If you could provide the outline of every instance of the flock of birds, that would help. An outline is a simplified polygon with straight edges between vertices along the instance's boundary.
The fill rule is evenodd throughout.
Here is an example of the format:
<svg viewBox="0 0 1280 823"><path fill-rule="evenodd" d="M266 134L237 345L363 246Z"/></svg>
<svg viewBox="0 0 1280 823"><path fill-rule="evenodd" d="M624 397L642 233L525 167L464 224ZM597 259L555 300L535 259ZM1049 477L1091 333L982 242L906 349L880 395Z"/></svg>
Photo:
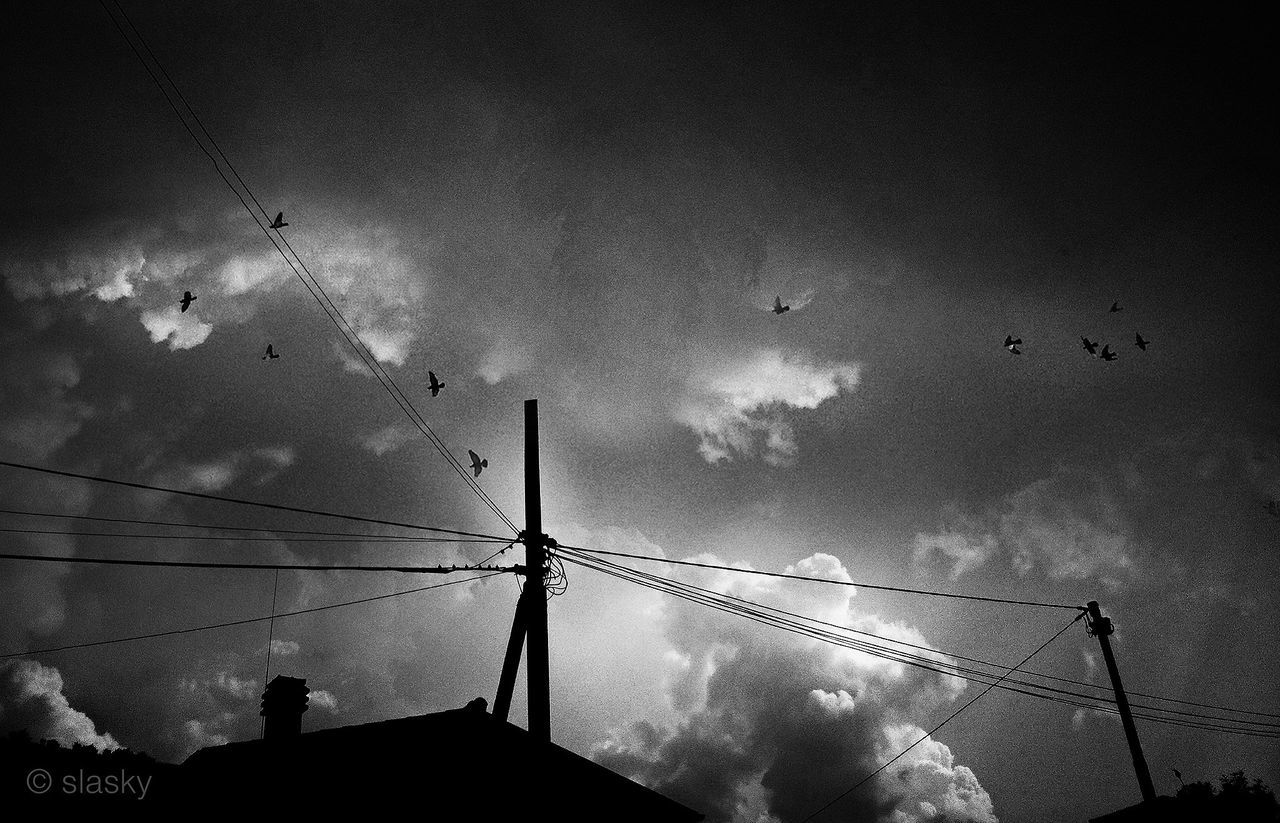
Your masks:
<svg viewBox="0 0 1280 823"><path fill-rule="evenodd" d="M479 476L484 468L488 467L488 460L480 457L473 450L467 449L475 478ZM437 397L445 386L444 382L440 381L434 371L428 371L430 393L433 398ZM181 312L185 313L199 297L185 290L179 302ZM278 230L289 225L283 218L283 213L279 212L268 228ZM265 361L279 359L280 355L274 352L273 344L268 343L264 354L261 359ZM775 312L780 313L789 310L789 306Z"/></svg>
<svg viewBox="0 0 1280 823"><path fill-rule="evenodd" d="M1116 360L1118 356L1117 352L1112 351L1109 344L1102 344L1102 351L1098 352L1099 341L1092 341L1086 336L1081 336L1081 347L1091 356L1108 362ZM1007 335L1002 346L1012 354L1019 355L1023 352L1017 347L1023 343L1021 337L1016 338L1011 335ZM1143 338L1140 332L1135 332L1135 345L1141 350L1145 352L1150 341ZM1108 313L1117 313L1124 310L1117 302L1113 302Z"/></svg>

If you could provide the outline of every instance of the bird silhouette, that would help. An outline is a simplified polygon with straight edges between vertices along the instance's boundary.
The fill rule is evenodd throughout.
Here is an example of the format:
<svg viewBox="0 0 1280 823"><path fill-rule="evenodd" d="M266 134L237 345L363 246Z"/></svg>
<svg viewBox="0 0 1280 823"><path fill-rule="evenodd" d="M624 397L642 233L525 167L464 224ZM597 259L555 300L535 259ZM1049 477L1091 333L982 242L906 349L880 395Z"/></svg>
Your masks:
<svg viewBox="0 0 1280 823"><path fill-rule="evenodd" d="M790 310L790 305L783 305L779 296L775 296L775 302L772 308L772 312L778 315L780 315Z"/></svg>
<svg viewBox="0 0 1280 823"><path fill-rule="evenodd" d="M279 229L289 225L289 223L283 221L283 214L281 211L270 225L269 228L274 229Z"/></svg>
<svg viewBox="0 0 1280 823"><path fill-rule="evenodd" d="M260 358L264 360L273 359L278 359L280 356L274 353L272 344L267 344L266 353Z"/></svg>
<svg viewBox="0 0 1280 823"><path fill-rule="evenodd" d="M1123 307L1118 304L1118 302L1113 302L1109 310L1112 313L1118 312L1123 310Z"/></svg>
<svg viewBox="0 0 1280 823"><path fill-rule="evenodd" d="M1092 356L1097 356L1097 350L1098 342L1094 341L1094 342L1089 341L1087 337L1081 336L1082 348L1088 352Z"/></svg>
<svg viewBox="0 0 1280 823"><path fill-rule="evenodd" d="M443 382L439 382L433 371L429 371L429 375L430 383L429 387L431 392L432 397L436 397L445 385Z"/></svg>
<svg viewBox="0 0 1280 823"><path fill-rule="evenodd" d="M1140 333L1135 333L1136 340L1135 345L1142 350L1145 351L1149 342L1142 337Z"/></svg>
<svg viewBox="0 0 1280 823"><path fill-rule="evenodd" d="M181 312L186 312L190 306L197 298L197 296L193 295L188 291L184 291L183 297L182 297L180 302L181 308Z"/></svg>
<svg viewBox="0 0 1280 823"><path fill-rule="evenodd" d="M1117 354L1109 350L1109 345L1104 345L1102 352L1100 356L1103 361L1112 361L1117 359Z"/></svg>
<svg viewBox="0 0 1280 823"><path fill-rule="evenodd" d="M1017 345L1023 344L1021 338L1015 338L1007 335L1003 345L1006 348L1011 348Z"/></svg>
<svg viewBox="0 0 1280 823"><path fill-rule="evenodd" d="M481 459L473 450L467 450L471 460L471 465L473 469L474 476L478 477L483 469L487 467L488 463L487 459Z"/></svg>

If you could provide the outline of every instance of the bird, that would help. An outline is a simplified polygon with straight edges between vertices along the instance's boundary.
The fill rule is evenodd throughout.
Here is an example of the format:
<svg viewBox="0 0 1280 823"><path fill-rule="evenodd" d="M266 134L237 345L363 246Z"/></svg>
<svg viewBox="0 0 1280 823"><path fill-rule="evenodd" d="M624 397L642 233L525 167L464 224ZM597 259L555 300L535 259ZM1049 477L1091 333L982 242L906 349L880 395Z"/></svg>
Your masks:
<svg viewBox="0 0 1280 823"><path fill-rule="evenodd" d="M1118 304L1118 302L1113 302L1109 310L1112 313L1118 312L1123 310L1123 307Z"/></svg>
<svg viewBox="0 0 1280 823"><path fill-rule="evenodd" d="M1003 345L1006 348L1012 349L1012 347L1023 344L1021 338L1016 338L1016 339L1011 336L1007 335Z"/></svg>
<svg viewBox="0 0 1280 823"><path fill-rule="evenodd" d="M1180 771L1175 768L1172 770L1175 775L1180 782L1184 785L1182 775Z"/></svg>
<svg viewBox="0 0 1280 823"><path fill-rule="evenodd" d="M1020 355L1022 353L1020 349L1018 349L1016 344L1014 345L1010 345L1008 348L1011 353L1016 355Z"/></svg>
<svg viewBox="0 0 1280 823"><path fill-rule="evenodd" d="M193 295L188 291L184 291L183 297L182 297L180 302L181 308L181 312L186 312L190 306L197 298L197 296Z"/></svg>
<svg viewBox="0 0 1280 823"><path fill-rule="evenodd" d="M1098 342L1094 341L1089 341L1087 337L1081 336L1082 348L1088 352L1092 356L1097 356L1097 350Z"/></svg>
<svg viewBox="0 0 1280 823"><path fill-rule="evenodd" d="M431 392L432 397L436 397L445 385L443 382L439 382L433 371L429 371L429 375L430 383L429 387Z"/></svg>
<svg viewBox="0 0 1280 823"><path fill-rule="evenodd" d="M1135 345L1142 350L1145 351L1149 342L1142 337L1140 333L1135 333L1136 339Z"/></svg>
<svg viewBox="0 0 1280 823"><path fill-rule="evenodd" d="M1117 359L1117 354L1109 350L1109 345L1104 345L1102 352L1100 356L1103 361L1112 361Z"/></svg>
<svg viewBox="0 0 1280 823"><path fill-rule="evenodd" d="M778 315L780 315L790 310L790 305L783 305L779 296L775 296L775 302L772 308L772 312Z"/></svg>
<svg viewBox="0 0 1280 823"><path fill-rule="evenodd" d="M272 359L277 359L281 356L274 353L272 343L267 345L266 352L261 359L265 360Z"/></svg>
<svg viewBox="0 0 1280 823"><path fill-rule="evenodd" d="M481 459L473 450L467 450L471 460L471 465L475 476L478 477L483 469L487 467L488 463L487 459Z"/></svg>
<svg viewBox="0 0 1280 823"><path fill-rule="evenodd" d="M279 229L289 225L288 223L283 221L283 213L279 212L274 220L269 227L272 229Z"/></svg>

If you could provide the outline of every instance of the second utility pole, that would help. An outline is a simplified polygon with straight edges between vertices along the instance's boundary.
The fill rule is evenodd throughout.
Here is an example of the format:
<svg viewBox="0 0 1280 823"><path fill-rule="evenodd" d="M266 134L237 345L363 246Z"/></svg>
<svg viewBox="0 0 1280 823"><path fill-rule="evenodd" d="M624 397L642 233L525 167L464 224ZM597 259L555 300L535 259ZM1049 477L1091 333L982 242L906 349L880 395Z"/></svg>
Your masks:
<svg viewBox="0 0 1280 823"><path fill-rule="evenodd" d="M544 579L546 537L542 532L538 451L537 399L525 400L526 445L525 450L525 482L526 528L522 536L526 547L525 584L517 605L493 711L493 715L504 721L508 715L518 669L522 646L528 643L528 730L538 740L550 742L549 671L549 658L546 597Z"/></svg>
<svg viewBox="0 0 1280 823"><path fill-rule="evenodd" d="M1109 637L1114 630L1110 618L1102 617L1098 601L1091 601L1087 604L1089 632L1098 638L1114 691L1117 705L1144 803L1154 802L1156 795L1131 713L1127 696L1122 686L1118 669L1111 647Z"/></svg>

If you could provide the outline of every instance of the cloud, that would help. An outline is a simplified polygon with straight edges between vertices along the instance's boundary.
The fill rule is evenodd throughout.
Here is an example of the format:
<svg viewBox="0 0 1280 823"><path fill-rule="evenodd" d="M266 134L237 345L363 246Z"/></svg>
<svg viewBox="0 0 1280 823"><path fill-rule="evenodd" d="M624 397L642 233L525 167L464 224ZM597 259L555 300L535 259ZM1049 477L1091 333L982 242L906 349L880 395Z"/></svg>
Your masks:
<svg viewBox="0 0 1280 823"><path fill-rule="evenodd" d="M31 260L8 253L0 266L9 290L17 300L22 301L62 297L87 290L101 301L110 302L134 296L135 282L144 276L145 257L140 247L133 244L113 244L111 248L76 252L60 260Z"/></svg>
<svg viewBox="0 0 1280 823"><path fill-rule="evenodd" d="M397 450L413 439L413 435L403 427L395 425L389 425L364 436L359 442L362 447L379 457Z"/></svg>
<svg viewBox="0 0 1280 823"><path fill-rule="evenodd" d="M34 739L54 739L67 746L78 744L89 745L100 751L122 748L109 733L99 733L92 719L82 712L72 708L63 691L64 685L60 671L31 660L20 659L0 663L0 728L7 731L26 729Z"/></svg>
<svg viewBox="0 0 1280 823"><path fill-rule="evenodd" d="M296 461L296 454L291 446L271 446L236 450L216 459L192 463L184 461L156 473L152 479L156 485L188 491L196 491L206 493L222 491L246 473L253 484L260 485L270 481Z"/></svg>
<svg viewBox="0 0 1280 823"><path fill-rule="evenodd" d="M970 514L953 507L943 512L943 528L935 533L918 532L914 538L913 561L917 568L927 568L939 557L953 581L1000 556L1022 577L1036 570L1053 580L1081 580L1093 578L1118 586L1133 575L1136 546L1129 533L1129 525L1122 516L1111 483L1103 476L1059 467L1052 475L1001 498L983 514Z"/></svg>
<svg viewBox="0 0 1280 823"><path fill-rule="evenodd" d="M793 463L798 452L795 433L787 417L792 409L811 410L845 390L851 390L859 380L859 367L850 363L818 363L809 355L772 349L759 349L738 358L714 362L696 371L689 379L684 393L675 411L677 421L691 428L699 436L699 451L709 464L732 460L735 455L745 458L759 457L771 465L782 466Z"/></svg>
<svg viewBox="0 0 1280 823"><path fill-rule="evenodd" d="M917 669L860 652L774 631L682 601L667 601L661 614L664 633L670 645L668 691L677 720L667 725L643 719L616 730L597 744L592 755L598 761L704 813L710 823L801 820L921 735L910 719L954 701L966 687L962 679ZM946 747L932 740L838 804L841 819L926 821L929 807L956 820L994 821L990 799L970 770L957 764ZM804 588L717 571L678 572L679 577L702 587L885 636L926 644L918 630L851 609L852 587ZM787 568L791 572L843 581L850 579L840 562L830 555L817 554ZM702 555L697 559L719 564L714 556Z"/></svg>
<svg viewBox="0 0 1280 823"><path fill-rule="evenodd" d="M190 349L199 345L207 339L213 328L212 324L200 321L194 312L183 313L176 304L162 309L148 310L141 313L140 318L142 325L146 328L153 343L167 342L171 351Z"/></svg>
<svg viewBox="0 0 1280 823"><path fill-rule="evenodd" d="M334 713L338 712L338 702L335 696L329 691L321 689L312 689L308 697L309 706Z"/></svg>

